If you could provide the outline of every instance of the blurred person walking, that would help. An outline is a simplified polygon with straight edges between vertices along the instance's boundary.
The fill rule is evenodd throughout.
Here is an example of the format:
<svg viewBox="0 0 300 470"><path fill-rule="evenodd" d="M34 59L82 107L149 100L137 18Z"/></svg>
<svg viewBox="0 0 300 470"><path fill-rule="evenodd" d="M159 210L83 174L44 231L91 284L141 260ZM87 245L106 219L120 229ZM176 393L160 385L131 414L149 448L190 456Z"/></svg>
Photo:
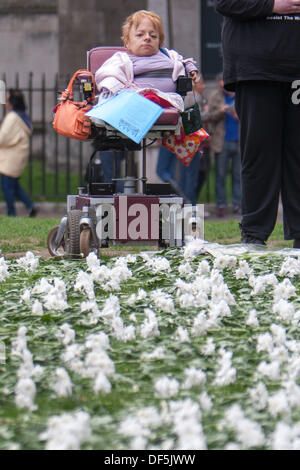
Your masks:
<svg viewBox="0 0 300 470"><path fill-rule="evenodd" d="M210 97L208 103L208 117L211 128L211 136L210 145L215 157L215 166L216 170L215 185L217 212L217 217L224 217L227 204L226 187L226 182L229 162L231 161L231 176L232 196L233 212L240 215L241 209L241 184L240 173L241 169L240 160L239 137L239 124L237 115L235 109L235 98L234 93L224 90L223 74L219 74L217 77L218 88Z"/></svg>
<svg viewBox="0 0 300 470"><path fill-rule="evenodd" d="M17 199L21 200L27 209L30 217L36 216L37 210L29 197L19 184L19 178L22 174L28 162L29 154L29 139L32 132L32 125L29 117L26 111L25 101L22 92L18 90L10 89L7 94L6 101L6 114L3 120L0 130L0 164L1 184L3 195L5 199L7 207L7 214L10 216L16 216L15 201Z"/></svg>

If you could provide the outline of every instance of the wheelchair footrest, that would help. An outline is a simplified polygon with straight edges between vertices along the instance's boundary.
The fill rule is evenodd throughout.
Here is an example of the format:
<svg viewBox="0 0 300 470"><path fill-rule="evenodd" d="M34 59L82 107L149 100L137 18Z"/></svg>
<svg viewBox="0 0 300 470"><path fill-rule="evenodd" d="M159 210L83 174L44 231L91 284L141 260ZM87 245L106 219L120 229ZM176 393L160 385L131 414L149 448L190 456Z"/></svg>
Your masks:
<svg viewBox="0 0 300 470"><path fill-rule="evenodd" d="M174 194L174 190L171 185L170 183L148 183L150 184L146 184L146 194L149 195L167 195Z"/></svg>
<svg viewBox="0 0 300 470"><path fill-rule="evenodd" d="M92 195L98 196L105 195L112 195L116 192L116 187L115 183L90 183L88 186L89 194Z"/></svg>

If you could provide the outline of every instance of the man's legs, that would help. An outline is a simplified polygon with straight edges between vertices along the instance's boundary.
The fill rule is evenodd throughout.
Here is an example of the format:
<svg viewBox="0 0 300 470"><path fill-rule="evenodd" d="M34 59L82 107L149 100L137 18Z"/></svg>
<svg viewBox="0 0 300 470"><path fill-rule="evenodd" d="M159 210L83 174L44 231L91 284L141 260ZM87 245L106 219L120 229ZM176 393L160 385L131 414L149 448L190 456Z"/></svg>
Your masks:
<svg viewBox="0 0 300 470"><path fill-rule="evenodd" d="M197 203L198 190L197 192L198 184L198 178L200 163L200 154L197 152L194 156L189 166L185 166L182 164L180 164L180 174L179 185L186 197L187 202L196 205Z"/></svg>
<svg viewBox="0 0 300 470"><path fill-rule="evenodd" d="M114 176L114 151L100 151L100 158L102 167L103 177L103 183L111 183L112 179ZM123 156L123 152L119 151L117 153L117 178L120 178L121 172L121 163ZM122 192L124 183L122 181L118 181L115 189L119 192Z"/></svg>
<svg viewBox="0 0 300 470"><path fill-rule="evenodd" d="M221 153L215 154L216 179L215 180L216 203L218 208L223 208L227 205L226 190L226 181L228 165L228 159L230 150L228 146L228 142L225 141Z"/></svg>
<svg viewBox="0 0 300 470"><path fill-rule="evenodd" d="M285 105L284 128L283 145L282 168L282 186L281 190L283 210L284 231L285 239L300 239L300 189L299 185L300 179L300 134L299 130L300 116L300 104L293 103L291 95L295 92L290 83L283 84L285 95Z"/></svg>
<svg viewBox="0 0 300 470"><path fill-rule="evenodd" d="M284 120L283 100L281 83L265 81L239 82L236 91L236 107L240 121L241 143L241 180L242 202L242 221L241 226L242 234L251 236L263 241L267 240L273 230L276 223L281 183L282 151Z"/></svg>
<svg viewBox="0 0 300 470"><path fill-rule="evenodd" d="M186 203L191 202L187 200L183 190L180 184L176 182L175 175L175 171L177 159L176 155L161 144L158 157L156 172L159 177L166 183L170 183L171 187L172 187L174 192L184 198Z"/></svg>
<svg viewBox="0 0 300 470"><path fill-rule="evenodd" d="M231 152L232 174L232 201L234 208L238 208L241 204L241 159L239 147L239 142L231 142Z"/></svg>
<svg viewBox="0 0 300 470"><path fill-rule="evenodd" d="M174 177L176 161L176 157L175 154L163 146L161 146L159 152L156 171L158 176L166 183L170 181L170 179L173 179Z"/></svg>

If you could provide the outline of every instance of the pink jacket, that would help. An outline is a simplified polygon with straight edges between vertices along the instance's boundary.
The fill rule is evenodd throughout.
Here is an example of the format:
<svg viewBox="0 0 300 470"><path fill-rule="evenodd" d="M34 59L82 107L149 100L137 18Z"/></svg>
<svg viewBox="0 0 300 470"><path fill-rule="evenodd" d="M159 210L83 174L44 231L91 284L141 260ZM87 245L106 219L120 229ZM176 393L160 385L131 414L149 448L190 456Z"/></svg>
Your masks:
<svg viewBox="0 0 300 470"><path fill-rule="evenodd" d="M100 92L104 88L110 91L113 95L124 89L132 89L138 92L146 91L143 89L138 88L134 83L133 63L126 52L116 52L113 56L106 61L97 71L95 75L95 79L97 87ZM175 51L165 49L173 62L174 66L172 77L174 83L180 75L185 75L185 71L184 64L194 65L194 70L196 70L196 62L192 59L183 59L183 57ZM152 90L159 96L168 101L181 112L184 110L184 103L182 97L176 93L165 93L153 88Z"/></svg>

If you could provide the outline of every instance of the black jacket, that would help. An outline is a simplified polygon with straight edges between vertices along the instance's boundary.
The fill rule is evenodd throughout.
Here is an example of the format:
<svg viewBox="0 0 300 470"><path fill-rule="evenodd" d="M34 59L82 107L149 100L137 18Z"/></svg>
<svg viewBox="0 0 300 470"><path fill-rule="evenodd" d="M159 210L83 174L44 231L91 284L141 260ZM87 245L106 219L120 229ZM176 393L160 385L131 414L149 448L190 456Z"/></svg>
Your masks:
<svg viewBox="0 0 300 470"><path fill-rule="evenodd" d="M237 82L247 80L293 81L300 78L300 15L277 15L272 13L275 0L215 0L215 9L225 17L222 29L223 59L223 68L225 87L229 90L234 90Z"/></svg>

